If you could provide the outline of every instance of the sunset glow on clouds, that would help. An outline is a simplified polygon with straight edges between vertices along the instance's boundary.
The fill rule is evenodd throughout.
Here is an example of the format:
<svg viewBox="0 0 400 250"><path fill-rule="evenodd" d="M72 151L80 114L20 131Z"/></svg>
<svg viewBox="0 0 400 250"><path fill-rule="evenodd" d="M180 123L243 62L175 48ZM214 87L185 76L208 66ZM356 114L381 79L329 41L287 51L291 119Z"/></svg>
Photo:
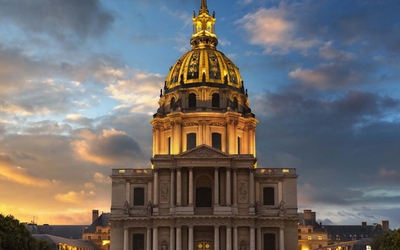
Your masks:
<svg viewBox="0 0 400 250"><path fill-rule="evenodd" d="M159 96L170 67L190 48L192 10L198 12L201 0L183 1L115 1L99 0L77 1L14 1L0 0L0 140L0 191L0 212L4 214L12 214L21 221L56 224L90 224L92 209L109 212L111 193L110 174L112 168L149 168L152 154L152 129L149 121L157 110ZM238 66L249 94L250 106L259 121L257 128L257 154L259 167L297 168L298 182L299 211L312 208L324 223L358 224L362 221L374 223L389 219L391 229L400 227L399 163L400 159L400 98L399 94L400 33L398 17L400 5L397 0L313 1L274 0L268 1L235 1L228 5L217 1L207 0L209 11L216 11L216 31L219 41L218 48Z"/></svg>

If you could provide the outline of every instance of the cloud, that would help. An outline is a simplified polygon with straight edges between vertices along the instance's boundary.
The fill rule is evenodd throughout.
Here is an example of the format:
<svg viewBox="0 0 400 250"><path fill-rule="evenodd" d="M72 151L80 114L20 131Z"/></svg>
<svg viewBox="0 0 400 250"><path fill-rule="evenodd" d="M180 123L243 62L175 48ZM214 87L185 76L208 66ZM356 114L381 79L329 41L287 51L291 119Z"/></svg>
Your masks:
<svg viewBox="0 0 400 250"><path fill-rule="evenodd" d="M285 54L292 50L306 50L318 44L320 42L316 39L310 39L297 35L296 37L296 31L297 27L295 22L289 20L290 12L285 7L285 5L282 5L278 8L269 8L271 9L260 8L257 12L245 15L244 17L236 21L246 32L249 35L250 43L260 45L265 48L264 52L269 53L276 52Z"/></svg>
<svg viewBox="0 0 400 250"><path fill-rule="evenodd" d="M40 177L36 175L28 169L18 166L13 165L12 161L10 157L4 153L0 153L0 176L4 177L7 180L25 185L39 187L44 188L59 184L61 182L57 180L50 180Z"/></svg>
<svg viewBox="0 0 400 250"><path fill-rule="evenodd" d="M54 197L56 201L59 201L67 203L78 204L90 203L90 198L96 195L95 194L93 191L87 192L83 191L77 192L71 191L65 194L56 194Z"/></svg>
<svg viewBox="0 0 400 250"><path fill-rule="evenodd" d="M118 131L113 129L109 130L104 130L99 133L93 132L87 129L82 129L76 132L79 139L72 142L72 146L77 156L82 160L96 163L100 165L113 166L128 166L132 167L132 162L136 162L138 164L144 160L140 145L131 137L127 135L122 131Z"/></svg>
<svg viewBox="0 0 400 250"><path fill-rule="evenodd" d="M114 21L114 14L104 8L98 0L91 0L81 1L77 0L63 1L48 1L44 0L30 1L17 0L13 1L1 0L0 19L3 22L9 22L19 27L26 32L33 32L45 34L59 41L64 41L76 38L83 39L100 37L107 31Z"/></svg>
<svg viewBox="0 0 400 250"><path fill-rule="evenodd" d="M87 118L85 117L81 114L67 114L66 117L65 121L75 123L85 127L91 127L92 125L93 119Z"/></svg>
<svg viewBox="0 0 400 250"><path fill-rule="evenodd" d="M113 84L108 85L105 89L106 92L110 94L110 97L120 102L122 104L115 108L118 109L129 109L131 113L145 113L152 114L156 109L156 104L159 98L160 90L163 86L159 83L165 79L165 77L157 74L149 74L145 72L139 71L133 71L133 75L130 79L126 79L120 80Z"/></svg>
<svg viewBox="0 0 400 250"><path fill-rule="evenodd" d="M101 184L105 184L109 185L111 182L111 178L110 180L109 176L105 176L104 174L97 172L95 172L93 178L93 180L97 183Z"/></svg>

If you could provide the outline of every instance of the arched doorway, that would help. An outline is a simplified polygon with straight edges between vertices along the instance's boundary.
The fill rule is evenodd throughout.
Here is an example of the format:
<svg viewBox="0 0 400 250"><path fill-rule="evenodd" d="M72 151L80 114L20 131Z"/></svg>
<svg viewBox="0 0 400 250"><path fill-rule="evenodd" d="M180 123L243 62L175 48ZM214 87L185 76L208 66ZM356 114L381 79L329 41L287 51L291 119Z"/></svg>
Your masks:
<svg viewBox="0 0 400 250"><path fill-rule="evenodd" d="M198 214L211 214L212 212L212 200L213 196L212 187L212 179L207 175L201 175L196 179L195 186L195 213Z"/></svg>

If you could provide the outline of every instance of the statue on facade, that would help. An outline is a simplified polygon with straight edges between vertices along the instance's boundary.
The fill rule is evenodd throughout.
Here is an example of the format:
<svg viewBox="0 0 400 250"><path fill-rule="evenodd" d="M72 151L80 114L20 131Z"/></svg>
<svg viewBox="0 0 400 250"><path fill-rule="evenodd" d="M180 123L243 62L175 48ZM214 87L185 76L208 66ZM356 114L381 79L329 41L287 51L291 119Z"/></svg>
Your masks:
<svg viewBox="0 0 400 250"><path fill-rule="evenodd" d="M125 211L126 212L124 213L129 215L129 205L128 201L125 201L124 207Z"/></svg>
<svg viewBox="0 0 400 250"><path fill-rule="evenodd" d="M285 203L282 199L279 205L279 211L280 209L279 214L279 216L283 216L284 214L284 205Z"/></svg>
<svg viewBox="0 0 400 250"><path fill-rule="evenodd" d="M147 211L148 209L147 213L148 215L152 215L153 211L153 205L151 201L149 201L147 207Z"/></svg>

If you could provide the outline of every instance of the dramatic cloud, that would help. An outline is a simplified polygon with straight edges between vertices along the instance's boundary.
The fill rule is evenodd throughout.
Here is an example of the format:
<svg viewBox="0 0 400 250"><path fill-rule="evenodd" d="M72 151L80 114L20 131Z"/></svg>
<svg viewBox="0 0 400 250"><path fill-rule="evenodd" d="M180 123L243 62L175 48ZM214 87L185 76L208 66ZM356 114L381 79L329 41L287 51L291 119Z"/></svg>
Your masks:
<svg viewBox="0 0 400 250"><path fill-rule="evenodd" d="M140 145L132 138L126 135L125 132L113 130L103 130L101 133L97 134L87 129L83 129L77 132L77 136L81 139L72 142L72 146L77 155L83 160L86 161L94 162L100 165L114 166L128 166L133 167L132 162L140 164L144 161Z"/></svg>
<svg viewBox="0 0 400 250"><path fill-rule="evenodd" d="M110 97L117 100L122 104L115 109L125 109L129 108L131 113L146 113L153 114L157 107L156 105L159 98L160 90L162 87L162 83L165 77L160 75L147 74L143 72L132 72L134 73L131 79L121 80L117 81L115 84L111 84L105 89L107 93L110 93Z"/></svg>
<svg viewBox="0 0 400 250"><path fill-rule="evenodd" d="M54 196L55 200L63 202L77 204L90 203L90 198L94 196L96 194L92 191L91 191L87 193L83 191L77 192L71 191L65 194L58 194Z"/></svg>
<svg viewBox="0 0 400 250"><path fill-rule="evenodd" d="M296 37L296 23L288 19L290 13L286 10L284 4L278 8L261 9L254 13L245 15L242 19L238 20L237 23L243 26L244 30L250 35L250 43L260 45L265 47L265 53L277 52L286 53L293 49L296 50L305 50L319 43L318 39L308 39L300 36Z"/></svg>
<svg viewBox="0 0 400 250"><path fill-rule="evenodd" d="M59 184L60 181L56 180L50 180L40 177L36 175L28 169L18 166L13 165L11 158L4 153L0 153L0 176L4 177L5 179L10 181L19 183L24 185L40 187L44 188Z"/></svg>
<svg viewBox="0 0 400 250"><path fill-rule="evenodd" d="M60 41L68 40L76 37L80 38L95 37L101 36L107 31L114 20L113 14L109 11L104 9L100 1L96 0L78 1L80 0L60 1L48 1L44 0L30 1L17 0L13 1L1 0L0 19L3 22L10 22L17 25L23 30L29 32L42 33L47 35Z"/></svg>

